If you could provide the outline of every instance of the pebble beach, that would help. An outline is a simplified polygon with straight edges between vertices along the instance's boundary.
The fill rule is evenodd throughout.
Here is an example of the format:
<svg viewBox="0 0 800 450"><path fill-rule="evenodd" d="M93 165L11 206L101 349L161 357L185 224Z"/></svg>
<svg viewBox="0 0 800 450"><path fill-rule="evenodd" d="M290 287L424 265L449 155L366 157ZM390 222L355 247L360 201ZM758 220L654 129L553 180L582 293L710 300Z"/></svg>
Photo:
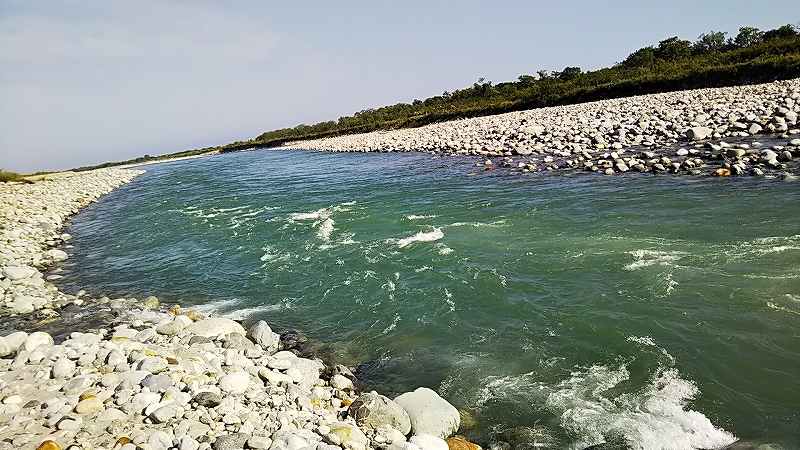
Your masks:
<svg viewBox="0 0 800 450"><path fill-rule="evenodd" d="M639 172L761 176L770 173L785 174L793 158L799 156L800 139L787 140L785 145L730 144L724 141L763 135L790 136L800 134L800 126L797 121L800 110L800 78L766 84L692 90L613 99L580 104L553 107L432 124L418 128L393 130L289 143L280 148L346 152L387 152L424 151L444 156L468 155L486 158L477 164L491 169L499 165L523 173L549 171L582 170L610 175L631 171Z"/></svg>
<svg viewBox="0 0 800 450"><path fill-rule="evenodd" d="M50 174L33 183L0 183L0 315L26 318L43 327L57 323L68 308L100 303L111 310L113 318L99 328L77 330L54 338L55 333L17 329L0 332L0 449L146 449L395 450L473 450L480 448L456 435L470 424L469 414L457 409L433 391L423 387L391 399L374 392L362 392L350 369L301 355L263 320L246 328L241 323L221 317L207 317L176 305L162 305L155 296L143 300L97 297L91 293L65 294L56 287L60 275L49 267L68 258L69 235L63 231L69 217L145 171L113 168L85 172ZM333 151L424 151L442 155L475 156L482 170L499 166L522 173L573 170L591 171L610 175L627 171L701 174L793 177L800 151L798 116L800 109L800 79L759 85L686 91L532 110L430 125L424 127L292 143L281 148ZM787 140L785 145L730 144L726 141L767 134ZM523 442L491 442L491 449L506 450L549 446L531 436Z"/></svg>

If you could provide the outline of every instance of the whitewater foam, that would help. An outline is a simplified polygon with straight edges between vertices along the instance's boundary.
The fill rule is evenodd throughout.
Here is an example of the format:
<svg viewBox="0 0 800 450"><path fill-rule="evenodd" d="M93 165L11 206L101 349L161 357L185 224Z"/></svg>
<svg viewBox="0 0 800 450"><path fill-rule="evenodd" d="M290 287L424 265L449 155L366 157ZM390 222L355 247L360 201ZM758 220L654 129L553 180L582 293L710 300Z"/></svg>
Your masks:
<svg viewBox="0 0 800 450"><path fill-rule="evenodd" d="M322 240L326 241L330 240L331 233L334 231L334 220L329 217L323 221L319 228L317 232L317 237Z"/></svg>
<svg viewBox="0 0 800 450"><path fill-rule="evenodd" d="M635 251L627 252L636 260L628 264L623 269L631 271L645 267L655 266L653 265L672 267L676 266L676 262L687 254L680 251L666 251L646 249L640 249Z"/></svg>
<svg viewBox="0 0 800 450"><path fill-rule="evenodd" d="M577 449L621 438L632 448L640 450L681 450L695 448L718 448L734 442L735 438L731 433L714 426L708 418L699 412L687 408L687 404L699 394L699 390L693 382L681 378L677 370L672 368L657 371L646 386L639 391L624 393L612 399L607 392L630 378L627 368L623 365L615 369L596 364L587 370L574 372L569 380L563 381L547 399L547 406L559 416L562 427L578 437L580 441L572 447Z"/></svg>
<svg viewBox="0 0 800 450"><path fill-rule="evenodd" d="M411 214L413 215L408 215L407 214L406 219L411 220L415 220L430 219L438 217L435 215L417 215Z"/></svg>
<svg viewBox="0 0 800 450"><path fill-rule="evenodd" d="M441 228L435 227L430 231L426 232L421 231L412 236L398 240L397 245L401 248L405 247L415 242L429 242L438 240L443 238L444 234Z"/></svg>

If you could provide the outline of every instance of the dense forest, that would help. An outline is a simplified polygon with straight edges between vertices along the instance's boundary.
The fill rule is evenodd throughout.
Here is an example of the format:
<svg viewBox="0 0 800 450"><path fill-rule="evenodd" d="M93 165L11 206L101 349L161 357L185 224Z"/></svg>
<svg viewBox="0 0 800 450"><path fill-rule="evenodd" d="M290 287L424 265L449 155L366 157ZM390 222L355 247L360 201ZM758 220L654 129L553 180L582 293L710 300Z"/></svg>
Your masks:
<svg viewBox="0 0 800 450"><path fill-rule="evenodd" d="M786 25L765 32L753 27L742 27L736 36L730 37L724 32L702 33L694 43L674 36L663 40L657 44L636 50L625 59L608 68L585 72L579 67L567 67L559 71L538 70L535 75L521 74L516 81L494 83L481 78L471 86L422 100L363 110L336 120L269 131L251 139L220 146L155 157L147 156L120 163L107 163L100 166L142 162L216 151L227 152L253 148L277 146L285 142L408 127L416 127L436 122L549 106L577 103L596 100L697 88L751 84L800 77L800 26Z"/></svg>

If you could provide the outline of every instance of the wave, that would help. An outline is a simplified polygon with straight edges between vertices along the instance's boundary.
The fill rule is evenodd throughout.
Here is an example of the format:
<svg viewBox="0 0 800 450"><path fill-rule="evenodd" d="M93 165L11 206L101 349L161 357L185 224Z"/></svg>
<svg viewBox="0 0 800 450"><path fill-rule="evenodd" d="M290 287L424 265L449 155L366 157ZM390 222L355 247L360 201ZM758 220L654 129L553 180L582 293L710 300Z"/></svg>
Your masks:
<svg viewBox="0 0 800 450"><path fill-rule="evenodd" d="M713 425L709 419L701 413L688 408L687 404L699 394L699 390L693 382L681 378L677 370L672 368L658 371L639 392L624 393L611 399L605 394L630 378L627 367L623 365L615 369L604 366L593 366L584 371L574 372L569 380L565 380L547 398L548 408L559 416L562 427L575 435L579 436L580 442L573 448L581 448L613 440L623 440L632 448L642 450L681 450L689 448L717 448L733 443L737 439L730 433Z"/></svg>
<svg viewBox="0 0 800 450"><path fill-rule="evenodd" d="M334 231L334 220L329 217L322 222L317 232L317 237L322 240L326 241L330 240L331 233Z"/></svg>
<svg viewBox="0 0 800 450"><path fill-rule="evenodd" d="M688 254L681 251L668 251L645 249L640 249L628 252L635 260L624 266L625 270L633 271L645 267L657 266L676 267L676 262Z"/></svg>
<svg viewBox="0 0 800 450"><path fill-rule="evenodd" d="M430 231L426 232L421 231L412 236L398 240L397 245L401 248L405 247L415 242L429 242L438 240L443 238L444 234L441 228L435 227Z"/></svg>
<svg viewBox="0 0 800 450"><path fill-rule="evenodd" d="M216 301L191 307L190 309L207 316L216 317L224 317L229 319L242 321L254 316L259 316L265 313L275 311L291 308L292 304L288 299L284 299L281 303L263 305L247 306L244 300L236 298L224 300Z"/></svg>
<svg viewBox="0 0 800 450"><path fill-rule="evenodd" d="M407 214L406 219L411 220L415 220L430 219L438 217L435 215L417 215L411 214L413 215L408 215Z"/></svg>

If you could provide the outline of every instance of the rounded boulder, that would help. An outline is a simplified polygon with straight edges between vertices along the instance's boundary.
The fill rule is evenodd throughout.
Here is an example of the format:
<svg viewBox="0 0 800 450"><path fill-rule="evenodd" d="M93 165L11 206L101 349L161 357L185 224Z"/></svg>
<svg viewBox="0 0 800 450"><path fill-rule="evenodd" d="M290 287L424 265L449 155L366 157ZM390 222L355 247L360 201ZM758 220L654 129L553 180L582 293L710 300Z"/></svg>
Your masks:
<svg viewBox="0 0 800 450"><path fill-rule="evenodd" d="M429 434L444 439L456 433L460 424L460 414L456 408L438 395L435 391L421 386L416 391L404 393L393 400L409 414L411 425L411 432L416 435L421 434Z"/></svg>
<svg viewBox="0 0 800 450"><path fill-rule="evenodd" d="M408 413L400 405L388 398L382 395L374 393L365 393L360 396L350 405L348 415L354 418L357 424L361 427L367 427L376 428L383 425L389 425L406 435L411 431L411 420Z"/></svg>
<svg viewBox="0 0 800 450"><path fill-rule="evenodd" d="M242 335L246 334L245 329L238 323L230 319L215 317L217 318L209 318L195 322L187 326L183 331L195 335L210 338L215 338L221 335L227 335L231 333L238 333Z"/></svg>

